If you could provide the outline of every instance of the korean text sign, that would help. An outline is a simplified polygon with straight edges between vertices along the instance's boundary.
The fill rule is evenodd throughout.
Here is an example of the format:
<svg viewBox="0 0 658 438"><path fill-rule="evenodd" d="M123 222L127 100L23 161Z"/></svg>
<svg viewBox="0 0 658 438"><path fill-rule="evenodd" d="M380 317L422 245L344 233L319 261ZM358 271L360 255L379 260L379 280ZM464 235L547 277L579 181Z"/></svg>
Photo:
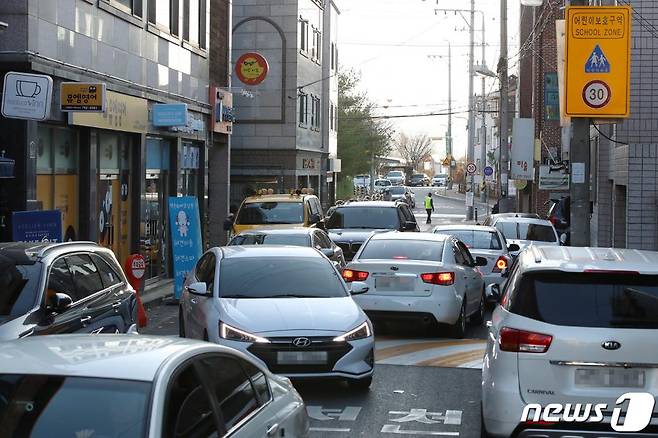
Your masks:
<svg viewBox="0 0 658 438"><path fill-rule="evenodd" d="M202 251L202 238L201 234L198 201L196 197L169 197L169 204L170 227L175 287L174 291L176 299L180 298L184 282L187 275L194 267L201 255Z"/></svg>

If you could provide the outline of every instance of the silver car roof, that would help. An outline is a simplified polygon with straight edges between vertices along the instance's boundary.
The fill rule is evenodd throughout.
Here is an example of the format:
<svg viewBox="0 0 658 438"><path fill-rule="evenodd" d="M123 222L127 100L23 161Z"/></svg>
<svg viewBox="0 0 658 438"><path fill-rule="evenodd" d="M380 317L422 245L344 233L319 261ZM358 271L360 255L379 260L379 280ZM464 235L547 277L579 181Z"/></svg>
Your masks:
<svg viewBox="0 0 658 438"><path fill-rule="evenodd" d="M650 275L658 275L658 252L629 249L576 247L532 245L519 255L519 260L525 270L556 270L570 272L597 271L620 272L627 271Z"/></svg>

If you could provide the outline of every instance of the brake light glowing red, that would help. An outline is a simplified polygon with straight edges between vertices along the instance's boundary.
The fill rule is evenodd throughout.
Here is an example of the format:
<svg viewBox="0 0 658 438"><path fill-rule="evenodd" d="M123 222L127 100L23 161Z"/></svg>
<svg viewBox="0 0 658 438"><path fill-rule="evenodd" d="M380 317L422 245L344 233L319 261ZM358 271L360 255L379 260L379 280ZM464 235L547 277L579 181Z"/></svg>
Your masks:
<svg viewBox="0 0 658 438"><path fill-rule="evenodd" d="M550 347L552 340L552 336L548 335L520 330L507 327L503 327L499 333L499 344L502 351L525 353L545 353Z"/></svg>
<svg viewBox="0 0 658 438"><path fill-rule="evenodd" d="M442 272L440 273L425 273L420 276L423 282L436 285L447 286L454 284L455 276L454 272Z"/></svg>
<svg viewBox="0 0 658 438"><path fill-rule="evenodd" d="M369 274L368 272L349 269L343 269L342 274L343 280L347 282L358 281L364 281L368 278Z"/></svg>
<svg viewBox="0 0 658 438"><path fill-rule="evenodd" d="M508 267L508 261L506 257L504 256L500 256L497 260L494 266L493 271L494 273L498 273L501 272Z"/></svg>

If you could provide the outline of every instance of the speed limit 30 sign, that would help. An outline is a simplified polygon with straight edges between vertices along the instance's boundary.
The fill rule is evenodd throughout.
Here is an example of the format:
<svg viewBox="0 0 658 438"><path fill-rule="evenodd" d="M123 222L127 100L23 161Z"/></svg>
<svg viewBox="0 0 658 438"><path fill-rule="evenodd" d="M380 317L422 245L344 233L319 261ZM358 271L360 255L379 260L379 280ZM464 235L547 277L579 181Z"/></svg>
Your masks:
<svg viewBox="0 0 658 438"><path fill-rule="evenodd" d="M609 86L604 82L600 80L593 80L586 84L583 90L583 100L589 107L597 109L606 106L610 100L611 96L611 91Z"/></svg>

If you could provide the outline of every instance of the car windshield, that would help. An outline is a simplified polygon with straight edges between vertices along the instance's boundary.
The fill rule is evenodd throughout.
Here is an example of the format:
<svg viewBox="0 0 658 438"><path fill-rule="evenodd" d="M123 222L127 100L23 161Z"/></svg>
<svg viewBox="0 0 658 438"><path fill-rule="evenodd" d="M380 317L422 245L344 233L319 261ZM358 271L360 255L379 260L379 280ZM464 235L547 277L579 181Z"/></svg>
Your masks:
<svg viewBox="0 0 658 438"><path fill-rule="evenodd" d="M36 306L38 301L38 289L41 272L41 264L24 265L18 264L4 256L0 256L0 318L7 317L11 318L26 314L30 310Z"/></svg>
<svg viewBox="0 0 658 438"><path fill-rule="evenodd" d="M346 297L347 293L337 273L329 261L320 257L292 257L280 256L278 257L255 257L251 258L243 257L223 260L221 264L219 294L220 298L321 298Z"/></svg>
<svg viewBox="0 0 658 438"><path fill-rule="evenodd" d="M336 209L328 220L326 226L329 229L355 228L360 229L399 229L399 219L397 209L392 207L346 207Z"/></svg>
<svg viewBox="0 0 658 438"><path fill-rule="evenodd" d="M406 192L406 188L405 187L397 186L395 187L391 187L389 190L389 192L393 195L402 195Z"/></svg>
<svg viewBox="0 0 658 438"><path fill-rule="evenodd" d="M256 202L252 203L244 204L239 213L236 224L243 225L274 224L300 224L304 222L304 211L302 202Z"/></svg>
<svg viewBox="0 0 658 438"><path fill-rule="evenodd" d="M421 179L425 178L425 175L421 174L416 174L412 175L412 178L417 179Z"/></svg>
<svg viewBox="0 0 658 438"><path fill-rule="evenodd" d="M0 432L5 436L40 438L63 437L144 437L146 433L151 384L146 382L109 379L39 375L0 374Z"/></svg>
<svg viewBox="0 0 658 438"><path fill-rule="evenodd" d="M375 180L375 185L380 186L386 186L391 185L391 182L387 180L377 180L376 182Z"/></svg>
<svg viewBox="0 0 658 438"><path fill-rule="evenodd" d="M502 232L506 239L514 239L545 242L556 242L557 240L554 230L550 225L526 223L506 222L498 222L495 226L498 230Z"/></svg>
<svg viewBox="0 0 658 438"><path fill-rule="evenodd" d="M239 235L235 237L230 241L229 246L248 245L280 245L303 246L310 246L310 240L308 235L304 234L247 234L243 235Z"/></svg>
<svg viewBox="0 0 658 438"><path fill-rule="evenodd" d="M435 241L409 240L400 240L394 239L388 240L370 240L362 250L359 259L387 259L410 260L435 261L439 262L442 260L443 248L443 243Z"/></svg>
<svg viewBox="0 0 658 438"><path fill-rule="evenodd" d="M438 174L433 178L446 178L447 176L447 174Z"/></svg>
<svg viewBox="0 0 658 438"><path fill-rule="evenodd" d="M400 171L392 171L387 174L387 177L398 177L402 176L402 172Z"/></svg>
<svg viewBox="0 0 658 438"><path fill-rule="evenodd" d="M569 326L640 329L658 329L658 276L587 273L546 272L524 275L516 292L510 298L510 312L550 324Z"/></svg>
<svg viewBox="0 0 658 438"><path fill-rule="evenodd" d="M497 233L489 231L463 230L449 230L451 229L443 230L437 229L435 233L454 235L468 247L474 249L501 250L502 246L497 234Z"/></svg>

